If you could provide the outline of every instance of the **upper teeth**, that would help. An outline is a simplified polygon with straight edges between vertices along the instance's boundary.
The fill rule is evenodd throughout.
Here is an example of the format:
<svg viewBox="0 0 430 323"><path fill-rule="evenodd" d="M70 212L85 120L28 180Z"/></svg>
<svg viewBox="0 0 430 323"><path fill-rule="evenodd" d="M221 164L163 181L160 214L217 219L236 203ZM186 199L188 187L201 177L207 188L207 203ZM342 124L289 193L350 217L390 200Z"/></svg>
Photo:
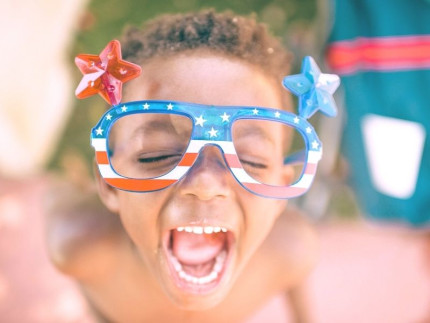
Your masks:
<svg viewBox="0 0 430 323"><path fill-rule="evenodd" d="M227 229L223 227L219 227L205 226L204 227L200 226L187 226L183 227L179 227L175 229L180 232L183 231L190 233L201 234L205 233L206 234L216 233L221 232L227 232Z"/></svg>

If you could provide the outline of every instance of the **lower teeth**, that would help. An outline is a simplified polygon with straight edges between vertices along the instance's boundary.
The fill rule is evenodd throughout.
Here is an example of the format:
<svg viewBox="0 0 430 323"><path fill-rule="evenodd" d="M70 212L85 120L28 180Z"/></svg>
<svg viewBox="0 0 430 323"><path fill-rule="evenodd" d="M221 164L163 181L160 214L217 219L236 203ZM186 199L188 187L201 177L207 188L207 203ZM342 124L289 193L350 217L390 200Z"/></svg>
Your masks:
<svg viewBox="0 0 430 323"><path fill-rule="evenodd" d="M174 268L177 271L180 278L188 282L201 285L209 283L216 280L224 265L225 260L226 256L226 250L220 252L216 258L215 263L213 267L211 272L207 275L202 277L196 277L186 273L182 268L181 264L175 256L170 252L170 254Z"/></svg>

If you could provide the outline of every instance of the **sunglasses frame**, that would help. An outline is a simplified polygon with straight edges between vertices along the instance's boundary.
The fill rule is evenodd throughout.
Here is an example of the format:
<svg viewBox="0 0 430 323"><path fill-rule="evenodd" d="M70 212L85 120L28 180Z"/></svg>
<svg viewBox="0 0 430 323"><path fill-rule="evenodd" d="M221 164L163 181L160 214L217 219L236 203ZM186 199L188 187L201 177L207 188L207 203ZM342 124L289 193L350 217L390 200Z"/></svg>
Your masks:
<svg viewBox="0 0 430 323"><path fill-rule="evenodd" d="M118 189L135 192L148 192L157 191L168 187L181 180L197 159L201 149L207 145L217 146L222 152L223 157L232 174L242 187L256 195L269 198L286 199L302 195L309 189L314 179L318 163L322 156L322 145L312 125L302 117L282 110L260 107L218 106L170 101L159 101L147 100L130 102L114 106L105 113L91 132L91 144L95 150L97 166L102 177L109 185ZM191 119L193 123L192 135L188 146L182 158L175 168L162 176L146 179L139 179L126 177L117 173L110 163L108 138L112 125L119 119L128 115L146 113L174 114L186 116ZM300 132L305 142L306 150L306 157L304 169L299 179L290 186L275 186L258 182L245 172L238 157L231 138L231 124L240 119L268 120L284 123ZM215 130L214 125L222 125L221 130ZM208 120L204 119L205 114L209 114ZM217 121L215 117L220 117ZM205 121L209 125L204 125Z"/></svg>

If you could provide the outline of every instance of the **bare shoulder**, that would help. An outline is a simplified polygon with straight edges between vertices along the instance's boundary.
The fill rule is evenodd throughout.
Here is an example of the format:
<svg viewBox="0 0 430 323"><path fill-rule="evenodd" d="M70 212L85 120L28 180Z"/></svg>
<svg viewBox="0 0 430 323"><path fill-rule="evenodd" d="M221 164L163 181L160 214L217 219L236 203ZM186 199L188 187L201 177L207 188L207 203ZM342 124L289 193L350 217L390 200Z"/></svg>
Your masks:
<svg viewBox="0 0 430 323"><path fill-rule="evenodd" d="M100 201L97 194L93 191L89 191L70 185L62 183L56 184L49 190L45 209L46 219L46 238L48 255L55 266L62 272L79 280L91 280L103 274L108 274L107 270L115 260L126 238L118 216L108 211Z"/></svg>
<svg viewBox="0 0 430 323"><path fill-rule="evenodd" d="M315 227L307 219L305 215L294 206L289 206L276 222L270 234L262 247L262 252L270 254L271 262L275 264L276 276L279 281L284 283L286 287L290 287L300 283L305 278L316 263L318 251L318 239Z"/></svg>

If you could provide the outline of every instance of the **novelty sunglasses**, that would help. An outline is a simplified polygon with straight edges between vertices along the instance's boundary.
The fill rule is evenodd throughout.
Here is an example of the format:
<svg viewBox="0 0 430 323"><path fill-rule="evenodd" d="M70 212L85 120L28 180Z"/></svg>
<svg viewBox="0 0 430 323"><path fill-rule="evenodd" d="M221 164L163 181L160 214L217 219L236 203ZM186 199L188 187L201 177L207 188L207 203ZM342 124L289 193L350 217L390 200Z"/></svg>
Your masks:
<svg viewBox="0 0 430 323"><path fill-rule="evenodd" d="M259 107L211 106L190 103L167 101L136 101L115 106L105 113L91 133L91 143L96 152L96 161L101 175L108 184L119 189L137 192L148 192L163 189L179 181L193 165L206 145L214 146L221 150L225 162L236 180L247 190L260 196L276 198L289 198L301 195L309 188L315 175L317 164L322 154L321 143L312 127L305 119L291 113L279 110ZM280 179L280 174L288 166L288 178Z"/></svg>

